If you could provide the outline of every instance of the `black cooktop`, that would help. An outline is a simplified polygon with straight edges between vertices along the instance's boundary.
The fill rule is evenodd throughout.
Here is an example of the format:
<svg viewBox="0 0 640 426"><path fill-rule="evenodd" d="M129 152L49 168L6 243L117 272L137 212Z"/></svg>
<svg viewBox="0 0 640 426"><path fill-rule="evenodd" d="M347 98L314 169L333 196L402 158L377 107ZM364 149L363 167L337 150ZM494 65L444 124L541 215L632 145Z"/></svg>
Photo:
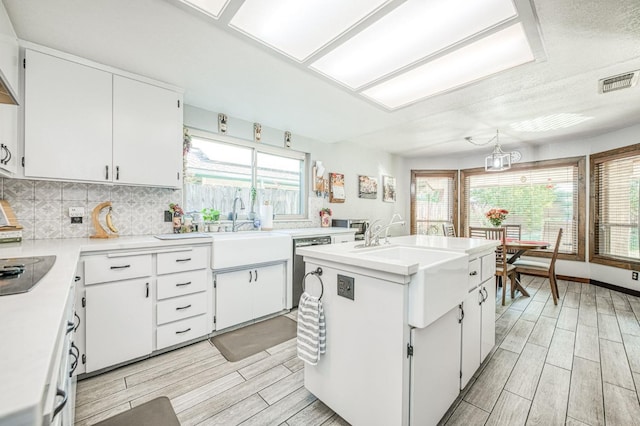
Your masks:
<svg viewBox="0 0 640 426"><path fill-rule="evenodd" d="M57 256L40 256L38 257L21 257L0 259L0 296L22 293L30 291L38 282L42 278L46 275L55 262Z"/></svg>

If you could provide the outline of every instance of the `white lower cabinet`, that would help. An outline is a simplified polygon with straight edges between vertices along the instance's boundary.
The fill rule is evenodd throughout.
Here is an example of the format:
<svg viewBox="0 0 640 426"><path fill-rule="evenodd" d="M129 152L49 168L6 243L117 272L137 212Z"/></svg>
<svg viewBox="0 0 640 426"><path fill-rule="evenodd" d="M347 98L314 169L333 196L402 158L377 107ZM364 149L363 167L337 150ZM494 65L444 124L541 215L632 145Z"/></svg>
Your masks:
<svg viewBox="0 0 640 426"><path fill-rule="evenodd" d="M494 347L495 343L495 283L494 279L495 267L495 254L492 252L470 262L470 289L462 304L464 315L462 323L462 347L460 367L460 390L465 387L475 372ZM483 281L477 285L472 284L479 281L478 276Z"/></svg>
<svg viewBox="0 0 640 426"><path fill-rule="evenodd" d="M216 296L216 329L219 330L277 312L284 309L284 302L286 279L284 262L275 265L256 267L227 272L219 272L215 274Z"/></svg>
<svg viewBox="0 0 640 426"><path fill-rule="evenodd" d="M207 334L210 330L208 326L207 316L202 314L197 316L189 318L163 325L157 327L157 349L161 349L191 340L192 340Z"/></svg>
<svg viewBox="0 0 640 426"><path fill-rule="evenodd" d="M86 306L86 332L87 372L94 371L139 357L150 354L153 348L153 336L151 284L150 278L144 278L89 286L85 288Z"/></svg>
<svg viewBox="0 0 640 426"><path fill-rule="evenodd" d="M416 352L421 356L411 356L411 378L410 425L436 425L459 393L459 380L460 366L459 362L461 349L460 343L461 335L460 319L461 307L456 307L425 328L411 328L411 344ZM438 348L433 347L434 342L438 342ZM439 386L432 386L435 382Z"/></svg>

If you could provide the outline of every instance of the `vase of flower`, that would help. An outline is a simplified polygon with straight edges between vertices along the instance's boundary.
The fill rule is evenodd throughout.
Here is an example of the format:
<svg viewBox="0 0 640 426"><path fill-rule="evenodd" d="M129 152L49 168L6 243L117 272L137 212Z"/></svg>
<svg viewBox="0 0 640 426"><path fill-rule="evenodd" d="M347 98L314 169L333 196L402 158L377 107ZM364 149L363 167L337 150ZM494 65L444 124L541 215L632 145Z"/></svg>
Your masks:
<svg viewBox="0 0 640 426"><path fill-rule="evenodd" d="M330 208L324 208L320 210L321 227L329 227L331 226L331 222L332 212Z"/></svg>
<svg viewBox="0 0 640 426"><path fill-rule="evenodd" d="M495 227L501 227L502 223L506 218L509 212L504 209L493 208L484 214L485 216L491 224Z"/></svg>

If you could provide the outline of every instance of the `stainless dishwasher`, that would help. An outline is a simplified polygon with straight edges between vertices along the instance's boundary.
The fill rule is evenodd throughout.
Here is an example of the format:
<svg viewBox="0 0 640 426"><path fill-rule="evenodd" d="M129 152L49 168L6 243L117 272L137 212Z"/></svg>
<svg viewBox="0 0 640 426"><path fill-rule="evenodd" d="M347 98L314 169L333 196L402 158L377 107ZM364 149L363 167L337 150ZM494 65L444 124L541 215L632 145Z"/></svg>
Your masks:
<svg viewBox="0 0 640 426"><path fill-rule="evenodd" d="M310 246L331 244L332 241L330 236L317 236L315 237L293 238L293 248L294 252L293 267L293 308L297 307L302 293L302 282L305 272L305 265L302 255L298 255L297 250L298 247L306 247Z"/></svg>

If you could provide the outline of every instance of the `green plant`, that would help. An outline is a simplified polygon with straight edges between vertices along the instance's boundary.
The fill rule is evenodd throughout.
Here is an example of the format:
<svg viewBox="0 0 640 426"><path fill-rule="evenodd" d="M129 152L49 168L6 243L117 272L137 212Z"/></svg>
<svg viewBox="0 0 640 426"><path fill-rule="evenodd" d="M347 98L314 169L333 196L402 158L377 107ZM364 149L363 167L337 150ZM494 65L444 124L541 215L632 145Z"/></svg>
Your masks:
<svg viewBox="0 0 640 426"><path fill-rule="evenodd" d="M219 220L220 213L218 210L211 208L203 208L201 211L203 218L204 222L210 222Z"/></svg>

